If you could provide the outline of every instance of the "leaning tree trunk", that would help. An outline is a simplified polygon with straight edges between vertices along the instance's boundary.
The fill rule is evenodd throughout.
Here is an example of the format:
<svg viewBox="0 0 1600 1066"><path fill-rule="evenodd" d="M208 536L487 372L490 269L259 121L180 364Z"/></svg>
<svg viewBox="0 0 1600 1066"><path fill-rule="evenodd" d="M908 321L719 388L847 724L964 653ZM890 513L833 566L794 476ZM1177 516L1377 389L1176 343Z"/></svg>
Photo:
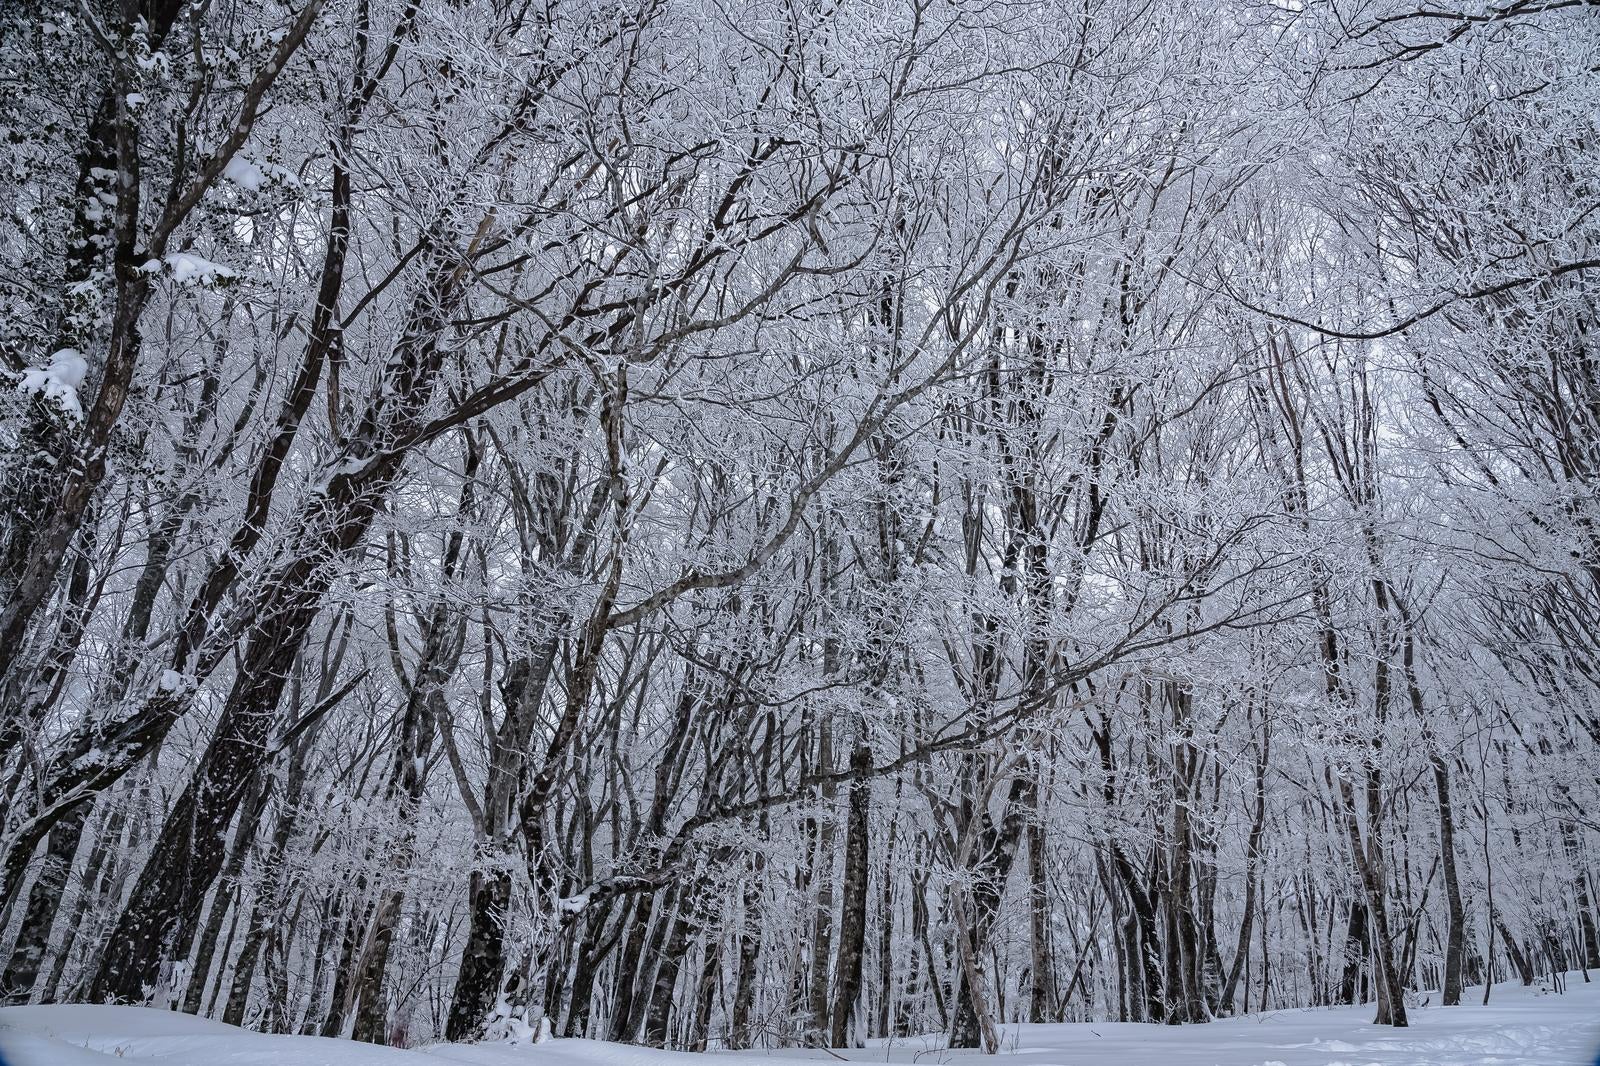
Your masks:
<svg viewBox="0 0 1600 1066"><path fill-rule="evenodd" d="M1529 955L1523 948L1517 938L1513 935L1502 919L1495 917L1493 926L1498 930L1506 952L1518 974L1520 982L1524 987L1532 986L1537 977Z"/></svg>
<svg viewBox="0 0 1600 1066"><path fill-rule="evenodd" d="M463 273L441 239L414 295L402 336L391 353L357 429L343 441L329 468L333 472L303 501L293 537L259 587L255 616L250 620L240 666L210 742L192 780L177 801L126 906L90 989L92 999L141 1000L174 944L187 943L207 891L218 876L223 860L223 835L242 802L248 781L260 770L277 707L291 670L344 558L363 541L380 504L398 477L410 445L395 445L422 426L443 361L442 340L463 289Z"/></svg>
<svg viewBox="0 0 1600 1066"><path fill-rule="evenodd" d="M1369 825L1367 839L1363 841L1357 817L1354 791L1348 777L1340 777L1339 790L1342 807L1340 813L1363 889L1370 920L1369 943L1378 995L1378 1011L1375 1024L1406 1027L1407 1019L1402 987L1393 953L1393 943L1388 914L1387 895L1376 825Z"/></svg>
<svg viewBox="0 0 1600 1066"><path fill-rule="evenodd" d="M20 927L4 972L0 977L0 1003L21 1004L29 1001L36 982L58 906L64 894L86 821L93 806L90 802L80 803L51 830L46 842L44 857L30 890Z"/></svg>
<svg viewBox="0 0 1600 1066"><path fill-rule="evenodd" d="M632 1026L635 1010L636 992L641 981L640 964L644 955L652 917L659 893L638 895L627 917L628 929L616 970L609 1039L614 1042L630 1042L636 1030ZM663 913L670 912L670 901L663 909ZM672 891L669 887L665 894L670 899Z"/></svg>
<svg viewBox="0 0 1600 1066"><path fill-rule="evenodd" d="M982 993L982 959L989 946L989 934L998 915L1003 891L1019 848L1025 823L1026 795L1033 786L1029 776L1032 770L1026 768L1011 781L1000 823L996 826L984 811L976 815L988 823L979 831L976 841L979 857L973 865L972 905L969 913L971 962L980 979L977 983L970 979L960 982L951 1034L951 1048L977 1048L984 1039L984 1010L974 997Z"/></svg>
<svg viewBox="0 0 1600 1066"><path fill-rule="evenodd" d="M436 715L443 710L429 703L444 703L441 688L450 668L436 670L432 655L418 666L419 683L409 696L393 766L389 799L400 798L395 813L402 825L401 838L392 855L393 877L402 878L408 874L414 860L416 830L414 824L426 782L424 770L434 735ZM353 1035L356 1040L373 1043L386 1043L387 1007L383 992L386 971L405 898L404 887L395 886L384 893L376 909L359 968L359 978L356 991L356 1021ZM445 628L443 613L435 614L428 638L429 651L435 651L436 630Z"/></svg>
<svg viewBox="0 0 1600 1066"><path fill-rule="evenodd" d="M265 775L262 775L236 826L232 849L214 895L206 923L199 936L195 951L195 958L181 1007L184 1013L199 1014L221 931L231 905L236 906L243 898L236 888L252 845L270 793Z"/></svg>
<svg viewBox="0 0 1600 1066"><path fill-rule="evenodd" d="M112 802L110 813L96 835L95 843L84 866L80 890L68 920L62 941L40 993L40 1002L51 1003L59 1001L61 983L76 940L84 927L86 918L92 906L109 895L109 876L113 866L112 847L120 841L127 818L126 806Z"/></svg>
<svg viewBox="0 0 1600 1066"><path fill-rule="evenodd" d="M680 894L680 905L656 965L642 1035L642 1043L652 1047L663 1048L668 1046L668 1024L679 974L690 937L692 920L699 892L692 889Z"/></svg>
<svg viewBox="0 0 1600 1066"><path fill-rule="evenodd" d="M570 993L570 1004L564 1030L566 1037L583 1038L587 1035L596 978L604 959L614 950L622 932L621 920L608 937L605 932L616 903L613 897L592 908L584 921L583 933L578 947L577 964Z"/></svg>
<svg viewBox="0 0 1600 1066"><path fill-rule="evenodd" d="M223 1020L226 1024L242 1025L261 951L278 916L280 889L282 885L284 856L295 827L296 817L295 807L299 799L298 772L291 768L291 781L285 792L283 809L280 813L267 853L263 856L264 875L258 888L247 926L245 941L235 966Z"/></svg>
<svg viewBox="0 0 1600 1066"><path fill-rule="evenodd" d="M260 768L274 711L302 639L320 602L320 589L303 589L292 609L263 622L254 639L215 734L194 778L177 801L111 938L89 993L93 1001L141 1002L155 981L162 961L188 942L206 894L223 867L226 831Z"/></svg>

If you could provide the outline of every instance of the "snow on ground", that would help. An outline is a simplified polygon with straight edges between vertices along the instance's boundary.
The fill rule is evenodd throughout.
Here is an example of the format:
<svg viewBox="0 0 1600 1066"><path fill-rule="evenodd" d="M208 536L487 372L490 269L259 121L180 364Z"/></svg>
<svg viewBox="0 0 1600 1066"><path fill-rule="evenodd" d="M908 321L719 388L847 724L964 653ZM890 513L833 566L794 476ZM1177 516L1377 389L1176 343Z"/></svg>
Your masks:
<svg viewBox="0 0 1600 1066"><path fill-rule="evenodd" d="M1022 1025L1005 1027L1003 1054L1017 1066L1592 1066L1600 1049L1600 983L1586 985L1576 972L1565 995L1551 995L1510 985L1497 986L1489 1007L1480 1006L1481 990L1459 1009L1418 1008L1407 1031L1372 1026L1370 1007L1283 1011L1186 1027L1119 1024ZM136 1007L42 1006L0 1009L0 1060L7 1066L106 1066L117 1061L148 1066L541 1066L783 1066L774 1060L885 1062L925 1066L981 1066L985 1058L975 1052L942 1050L936 1037L850 1051L718 1054L709 1064L705 1057L583 1040L554 1040L539 1044L438 1045L409 1051L314 1037L270 1036L172 1012Z"/></svg>

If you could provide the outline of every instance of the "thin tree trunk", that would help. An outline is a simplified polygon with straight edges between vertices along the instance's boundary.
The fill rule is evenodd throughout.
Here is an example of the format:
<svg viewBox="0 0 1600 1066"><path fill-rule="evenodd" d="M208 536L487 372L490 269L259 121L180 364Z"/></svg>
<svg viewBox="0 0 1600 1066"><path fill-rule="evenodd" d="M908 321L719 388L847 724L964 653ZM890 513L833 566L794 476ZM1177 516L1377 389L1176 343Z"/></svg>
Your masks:
<svg viewBox="0 0 1600 1066"><path fill-rule="evenodd" d="M1442 991L1442 1006L1456 1006L1460 1004L1462 989L1462 972L1465 947L1465 913L1457 869L1453 807L1451 800L1449 766L1443 758L1435 755L1432 762L1439 807L1440 841L1447 907L1447 923L1445 953L1445 970Z"/></svg>
<svg viewBox="0 0 1600 1066"><path fill-rule="evenodd" d="M1532 986L1537 976L1532 962L1517 940L1506 926L1503 920L1497 917L1494 922L1494 926L1499 932L1503 945L1517 972L1521 983L1525 987Z"/></svg>
<svg viewBox="0 0 1600 1066"><path fill-rule="evenodd" d="M849 791L844 863L844 877L835 982L829 1039L831 1047L850 1047L850 1031L861 989L864 962L869 861L868 851L870 782L863 777L852 783ZM863 774L872 767L872 750L863 740L858 741L851 758L851 768Z"/></svg>
<svg viewBox="0 0 1600 1066"><path fill-rule="evenodd" d="M312 959L312 974L299 1033L306 1036L316 1035L318 1030L318 1013L325 995L329 970L329 955L332 943L341 930L337 893L329 893L325 898L318 917L318 935Z"/></svg>
<svg viewBox="0 0 1600 1066"><path fill-rule="evenodd" d="M743 908L739 933L738 971L736 992L730 1021L729 1049L742 1050L755 1046L751 1023L756 996L761 933L758 921L760 898L760 877L764 867L764 858L758 853L754 860L754 868L743 884Z"/></svg>
<svg viewBox="0 0 1600 1066"><path fill-rule="evenodd" d="M808 1028L811 1040L824 1043L830 1033L828 984L833 918L833 860L836 833L832 815L835 797L834 787L830 784L822 789L821 805L828 814L821 819L816 830L816 844L812 860L812 878L816 891L812 931L809 983L809 1011ZM822 721L818 743L817 766L823 770L831 769L833 765L830 723Z"/></svg>
<svg viewBox="0 0 1600 1066"><path fill-rule="evenodd" d="M898 819L891 816L883 852L879 913L878 975L879 994L876 1033L867 1035L887 1037L893 1035L893 1009L895 985L893 980L894 940L895 929L893 864L896 860L896 842L899 825Z"/></svg>
<svg viewBox="0 0 1600 1066"><path fill-rule="evenodd" d="M1255 769L1255 794L1251 825L1246 847L1245 898L1239 934L1234 956L1221 999L1220 1012L1225 1015L1233 1014L1235 997L1242 970L1249 954L1258 891L1261 842L1265 826L1266 812L1265 780L1269 755L1270 727L1264 720ZM1248 1008L1248 988L1245 999Z"/></svg>
<svg viewBox="0 0 1600 1066"><path fill-rule="evenodd" d="M226 1024L242 1025L262 947L280 918L278 912L284 873L284 857L296 823L302 773L300 761L296 759L291 765L283 798L283 807L278 816L272 839L263 858L263 873L250 914L244 944L236 963L223 1019Z"/></svg>
<svg viewBox="0 0 1600 1066"><path fill-rule="evenodd" d="M1035 1023L1056 1022L1056 993L1051 934L1051 912L1046 854L1046 832L1040 817L1037 786L1027 792L1027 822L1026 837L1028 854L1030 975L1029 1006L1029 1020Z"/></svg>
<svg viewBox="0 0 1600 1066"><path fill-rule="evenodd" d="M1366 926L1367 909L1364 901L1358 898L1351 902L1345 941L1344 963L1338 1002L1343 1005L1352 1005L1360 1002L1360 980L1368 945Z"/></svg>
<svg viewBox="0 0 1600 1066"><path fill-rule="evenodd" d="M701 971L696 987L695 1007L689 1032L685 1044L686 1050L694 1052L705 1052L708 1044L709 1027L721 958L720 946L715 939L708 939L704 946Z"/></svg>
<svg viewBox="0 0 1600 1066"><path fill-rule="evenodd" d="M952 886L952 905L954 913L957 948L962 970L963 1003L967 1004L976 1018L984 1052L995 1055L999 1049L998 1034L988 1004L988 994L978 962L973 923L969 917L961 885ZM952 1038L952 1046L957 1046Z"/></svg>

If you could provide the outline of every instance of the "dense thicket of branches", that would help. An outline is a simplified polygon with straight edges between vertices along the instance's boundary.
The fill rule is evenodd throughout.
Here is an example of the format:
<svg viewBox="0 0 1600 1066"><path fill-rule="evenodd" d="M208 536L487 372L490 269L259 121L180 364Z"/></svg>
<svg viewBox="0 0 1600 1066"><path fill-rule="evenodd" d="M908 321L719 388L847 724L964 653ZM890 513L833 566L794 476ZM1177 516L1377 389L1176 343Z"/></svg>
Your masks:
<svg viewBox="0 0 1600 1066"><path fill-rule="evenodd" d="M875 0L86 0L0 10L0 962L6 999L158 1002L265 1029L399 1043L500 1034L549 1021L556 1032L677 1047L832 1044L931 1029L993 1050L1002 1022L1100 1018L1193 1022L1247 1010L1376 999L1380 1020L1403 1025L1421 989L1451 1005L1467 983L1599 966L1600 640L1600 144L1595 7L1577 4Z"/></svg>

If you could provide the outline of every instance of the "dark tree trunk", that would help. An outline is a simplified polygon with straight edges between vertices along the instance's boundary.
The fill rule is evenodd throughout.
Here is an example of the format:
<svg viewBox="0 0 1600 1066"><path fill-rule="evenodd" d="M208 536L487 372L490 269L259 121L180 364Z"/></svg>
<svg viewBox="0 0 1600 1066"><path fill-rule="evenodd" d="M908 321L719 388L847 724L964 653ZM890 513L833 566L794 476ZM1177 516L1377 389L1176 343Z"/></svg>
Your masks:
<svg viewBox="0 0 1600 1066"><path fill-rule="evenodd" d="M668 1046L669 1034L668 1027L675 989L691 931L692 914L697 893L687 890L680 894L680 906L670 925L670 932L658 957L643 1028L642 1043L652 1047L663 1048Z"/></svg>
<svg viewBox="0 0 1600 1066"><path fill-rule="evenodd" d="M289 997L288 946L293 940L299 921L301 907L298 903L283 921L275 922L270 926L264 952L264 980L263 1031L277 1035L287 1034L290 1030Z"/></svg>
<svg viewBox="0 0 1600 1066"><path fill-rule="evenodd" d="M899 821L892 814L880 866L882 871L879 909L878 980L878 1010L876 1032L867 1034L886 1037L893 1035L894 980L893 953L895 926L893 864L896 860L896 843Z"/></svg>
<svg viewBox="0 0 1600 1066"><path fill-rule="evenodd" d="M929 990L932 996L940 1028L948 1029L951 1024L946 983L935 952L929 930L931 925L927 894L929 876L925 873L916 879L912 895L911 927L916 931L923 950L923 961ZM926 847L918 847L919 854L926 854Z"/></svg>
<svg viewBox="0 0 1600 1066"><path fill-rule="evenodd" d="M1136 994L1131 997L1130 1014L1138 1012L1128 1020L1138 1021L1163 1022L1168 1011L1161 971L1162 937L1155 900L1152 894L1140 881L1122 846L1114 842L1112 846L1113 865L1131 904L1131 910L1126 941L1128 956L1127 965L1132 978L1130 985Z"/></svg>
<svg viewBox="0 0 1600 1066"><path fill-rule="evenodd" d="M1461 1000L1463 960L1465 948L1465 911L1457 871L1453 806L1451 800L1449 766L1442 757L1434 756L1433 768L1439 807L1440 841L1447 908L1447 919L1444 979L1442 989L1442 1006L1458 1006Z"/></svg>
<svg viewBox="0 0 1600 1066"><path fill-rule="evenodd" d="M504 925L510 902L511 878L508 872L498 869L473 872L470 888L470 926L446 1029L446 1039L451 1042L471 1041L481 1035L484 1024L499 997L505 969L504 944Z"/></svg>
<svg viewBox="0 0 1600 1066"><path fill-rule="evenodd" d="M385 799L395 804L395 813L402 826L400 839L392 854L392 876L399 880L409 873L414 861L416 815L426 783L424 771L435 733L435 715L440 709L429 705L442 700L441 687L453 671L454 657L440 649L449 620L442 609L436 611L429 623L424 656L417 669L418 679L408 698ZM353 1035L356 1040L373 1043L387 1043L387 1005L383 991L387 966L405 898L403 888L395 887L384 893L374 913L373 922L362 957L356 989L356 1021Z"/></svg>
<svg viewBox="0 0 1600 1066"><path fill-rule="evenodd" d="M76 940L92 907L108 896L111 871L115 864L112 860L112 847L119 843L127 820L126 805L112 802L109 816L96 835L95 843L85 864L80 890L40 996L41 1003L58 1002L62 979Z"/></svg>
<svg viewBox="0 0 1600 1066"><path fill-rule="evenodd" d="M238 901L237 881L242 873L269 795L264 775L241 815L230 853L213 898L208 916L196 944L195 958L181 1007L185 1013L199 1014L215 954L216 946L230 906Z"/></svg>
<svg viewBox="0 0 1600 1066"><path fill-rule="evenodd" d="M1344 1005L1352 1005L1361 1001L1361 977L1368 946L1366 905L1360 898L1351 902L1345 941L1344 963L1338 1002Z"/></svg>
<svg viewBox="0 0 1600 1066"><path fill-rule="evenodd" d="M280 812L268 850L263 858L264 874L258 887L246 931L246 938L235 967L223 1021L235 1025L242 1024L262 947L282 917L279 913L281 890L283 886L284 856L296 824L302 772L298 759L291 766Z"/></svg>
<svg viewBox="0 0 1600 1066"><path fill-rule="evenodd" d="M83 830L93 804L86 801L76 805L68 815L56 824L47 838L44 856L29 892L21 924L0 983L1 1002L12 1004L27 1003L31 996L48 943L56 912L65 891Z"/></svg>
<svg viewBox="0 0 1600 1066"><path fill-rule="evenodd" d="M243 1025L262 949L269 930L269 915L275 906L266 899L265 884L263 890L256 900L249 914L244 942L239 955L235 961L227 998L221 1020L227 1025Z"/></svg>
<svg viewBox="0 0 1600 1066"><path fill-rule="evenodd" d="M254 779L259 773L277 703L294 659L320 603L321 588L303 587L291 609L266 619L254 638L215 733L194 777L175 804L108 945L89 993L93 1001L141 1002L156 981L160 964L189 942L206 895L223 866L225 833Z"/></svg>
<svg viewBox="0 0 1600 1066"><path fill-rule="evenodd" d="M1590 879L1584 853L1580 846L1575 826L1570 821L1562 821L1561 832L1563 845L1576 871L1574 887L1579 940L1577 945L1582 969L1600 967L1600 933L1597 929L1590 889Z"/></svg>
<svg viewBox="0 0 1600 1066"><path fill-rule="evenodd" d="M604 960L615 948L623 931L620 920L610 936L606 936L606 927L615 905L615 899L608 899L585 917L584 931L571 991L570 1005L564 1030L567 1037L584 1038L587 1034L596 977Z"/></svg>
<svg viewBox="0 0 1600 1066"><path fill-rule="evenodd" d="M1503 920L1497 918L1495 924L1498 929L1507 954L1518 973L1521 984L1525 987L1533 985L1536 975L1531 958L1506 926Z"/></svg>
<svg viewBox="0 0 1600 1066"><path fill-rule="evenodd" d="M175 944L187 944L201 906L223 863L223 835L265 757L270 729L291 669L343 558L364 539L378 507L399 473L408 448L392 446L422 425L442 361L441 341L460 296L465 272L458 270L449 239L436 240L423 283L414 295L400 341L394 346L359 425L341 442L341 464L302 505L293 539L261 582L236 678L195 776L175 804L117 926L90 990L93 1000L141 1000Z"/></svg>
<svg viewBox="0 0 1600 1066"><path fill-rule="evenodd" d="M696 987L695 1008L685 1050L695 1052L705 1052L708 1046L709 1028L721 959L720 944L714 939L708 939L704 946L701 971Z"/></svg>
<svg viewBox="0 0 1600 1066"><path fill-rule="evenodd" d="M198 1015L202 1007L218 944L228 914L237 896L232 886L233 879L225 873L218 885L196 945L194 960L179 1010L185 1013Z"/></svg>
<svg viewBox="0 0 1600 1066"><path fill-rule="evenodd" d="M387 1042L387 1022L388 1006L383 993L385 971L404 901L404 893L397 889L386 892L374 912L373 920L357 975L355 1021L352 1038L364 1042L382 1044Z"/></svg>
<svg viewBox="0 0 1600 1066"><path fill-rule="evenodd" d="M815 887L815 894L808 992L809 1006L808 1041L824 1043L829 1032L829 1006L828 983L830 959L832 951L833 905L833 862L836 832L832 815L835 805L835 788L830 784L822 789L821 804L828 813L815 826L814 838L816 842L811 858L811 879ZM818 744L817 765L824 770L832 770L831 726L825 721L821 725Z"/></svg>
<svg viewBox="0 0 1600 1066"><path fill-rule="evenodd" d="M849 791L844 863L844 878L830 1041L831 1047L850 1047L849 1030L861 991L865 948L869 858L868 853L870 782L863 777L853 782ZM863 774L872 767L871 748L860 741L852 753L851 768Z"/></svg>
<svg viewBox="0 0 1600 1066"><path fill-rule="evenodd" d="M354 985L358 953L362 950L364 933L374 907L361 900L366 886L359 879L353 894L355 902L349 916L344 925L340 951L334 971L334 981L328 1009L320 1026L320 1035L326 1037L341 1037L354 1005Z"/></svg>
<svg viewBox="0 0 1600 1066"><path fill-rule="evenodd" d="M221 946L220 954L223 961L230 957L241 923L240 905L235 905L231 910L231 917L228 923L228 929ZM226 967L218 967L217 979L212 986L210 996L204 1014L208 1017L217 1017L218 1000L222 997ZM243 903L241 898L238 902Z"/></svg>
<svg viewBox="0 0 1600 1066"><path fill-rule="evenodd" d="M1368 939L1378 1000L1376 1024L1405 1027L1407 1023L1402 987L1394 957L1393 936L1388 913L1387 892L1375 822L1369 822L1367 841L1362 840L1356 819L1353 789L1347 779L1341 779L1339 785L1344 808L1340 815L1345 822L1346 832L1362 883L1369 917Z"/></svg>
<svg viewBox="0 0 1600 1066"><path fill-rule="evenodd" d="M757 920L760 898L761 859L757 855L755 872L744 881L742 921L739 932L739 943L737 984L730 1021L729 1049L740 1050L752 1047L754 1043L751 1022L756 993L760 942L760 930Z"/></svg>
<svg viewBox="0 0 1600 1066"><path fill-rule="evenodd" d="M626 1025L629 1043L641 1038L652 1003L661 961L667 940L677 926L678 911L683 906L686 889L675 883L661 899L639 959L630 1012Z"/></svg>
<svg viewBox="0 0 1600 1066"><path fill-rule="evenodd" d="M617 967L615 996L613 1004L609 1039L615 1042L630 1042L637 1031L634 1022L636 992L644 978L640 973L640 966L651 925L652 914L657 898L657 893L639 896L630 916L628 932ZM663 908L663 913L670 913L670 901ZM670 899L671 889L666 893Z"/></svg>
<svg viewBox="0 0 1600 1066"><path fill-rule="evenodd" d="M1030 982L1028 1019L1036 1024L1057 1021L1057 997L1050 929L1051 913L1046 858L1046 832L1040 819L1036 798L1030 806L1027 832L1030 934Z"/></svg>
<svg viewBox="0 0 1600 1066"><path fill-rule="evenodd" d="M976 814L986 822L977 839L978 858L973 867L971 947L975 965L981 971L981 961L987 952L990 931L998 914L1002 895L1019 847L1026 820L1026 796L1033 784L1027 771L1013 778L1005 800L1004 814L997 826L985 811ZM950 1047L976 1048L982 1045L982 1026L970 981L962 980L959 987Z"/></svg>
<svg viewBox="0 0 1600 1066"><path fill-rule="evenodd" d="M1233 1014L1235 998L1242 970L1248 958L1259 887L1259 870L1261 843L1266 821L1265 785L1269 754L1270 733L1264 722L1262 738L1257 754L1255 770L1255 793L1251 825L1246 847L1245 898L1239 933L1233 960L1220 1001L1220 1014L1229 1015ZM1245 999L1248 1008L1248 988Z"/></svg>
<svg viewBox="0 0 1600 1066"><path fill-rule="evenodd" d="M299 1033L306 1036L317 1035L320 1020L318 1016L326 991L332 943L342 930L338 902L339 898L336 893L329 893L320 909L317 940L312 959L312 973L309 983L309 990Z"/></svg>

